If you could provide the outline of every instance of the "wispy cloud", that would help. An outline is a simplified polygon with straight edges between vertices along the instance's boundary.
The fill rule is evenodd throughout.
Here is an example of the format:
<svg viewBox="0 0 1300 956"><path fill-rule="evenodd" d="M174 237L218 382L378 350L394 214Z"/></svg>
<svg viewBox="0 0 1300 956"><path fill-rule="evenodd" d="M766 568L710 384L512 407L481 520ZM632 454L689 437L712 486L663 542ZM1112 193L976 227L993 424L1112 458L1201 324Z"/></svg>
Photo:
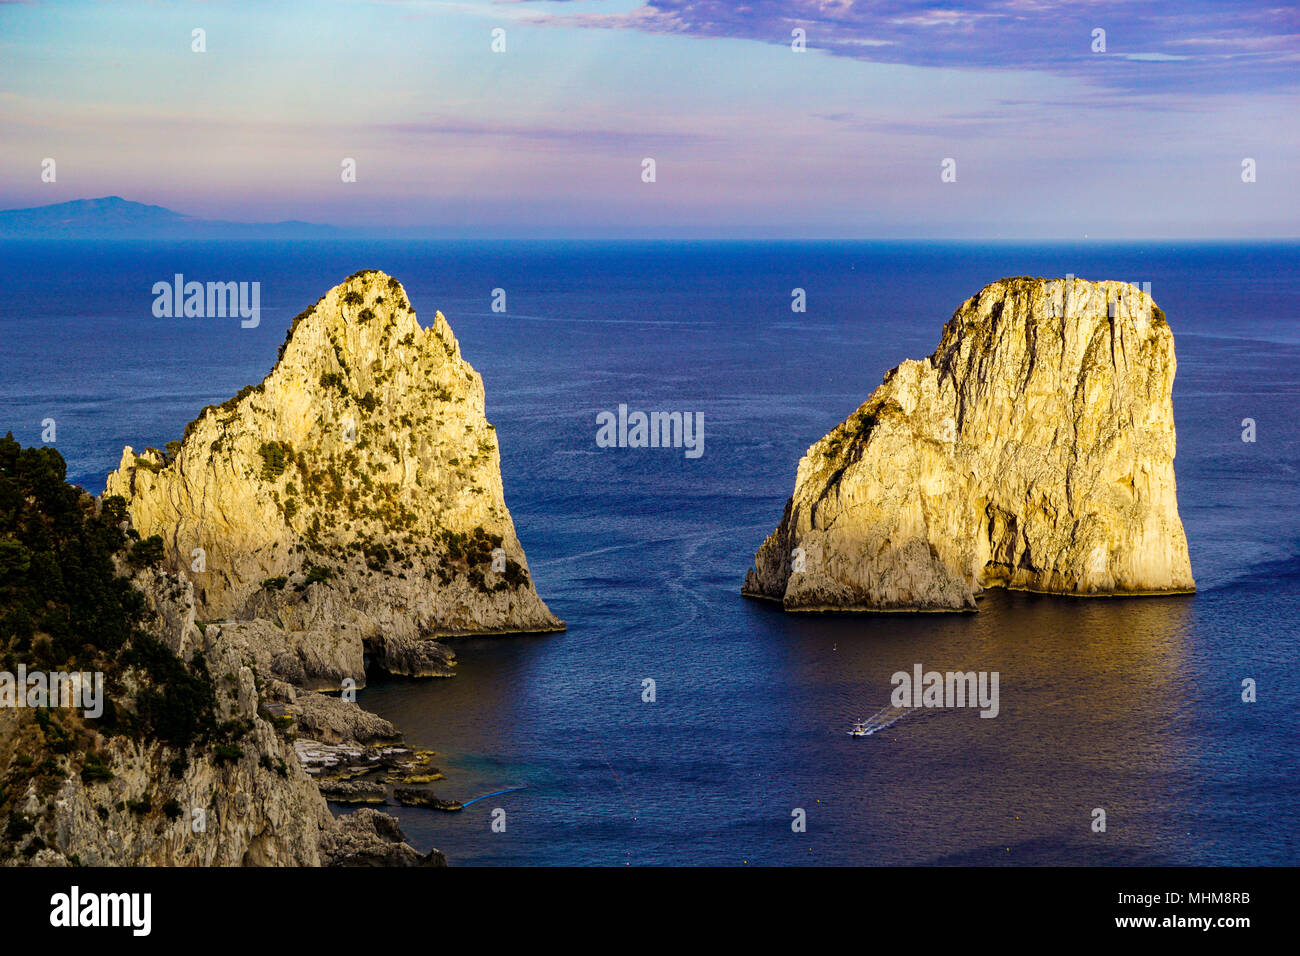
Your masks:
<svg viewBox="0 0 1300 956"><path fill-rule="evenodd" d="M538 145L555 144L568 148L623 151L648 147L699 144L714 138L701 133L681 130L622 129L602 127L569 127L553 125L522 125L475 123L448 119L430 119L416 121L373 124L367 127L370 132L396 139L444 139L485 140L493 142L521 141Z"/></svg>
<svg viewBox="0 0 1300 956"><path fill-rule="evenodd" d="M1245 0L1230 4L1201 0L1173 3L1134 4L1110 0L972 0L940 6L926 0L881 0L869 3L835 0L646 0L640 7L618 13L537 11L530 19L534 23L575 27L635 30L700 37L725 37L788 45L796 28L805 30L808 49L871 62L970 69L1031 70L1076 77L1127 93L1178 89L1184 93L1290 89L1300 85L1300 7L1274 0ZM1105 30L1105 51L1095 50L1095 30Z"/></svg>

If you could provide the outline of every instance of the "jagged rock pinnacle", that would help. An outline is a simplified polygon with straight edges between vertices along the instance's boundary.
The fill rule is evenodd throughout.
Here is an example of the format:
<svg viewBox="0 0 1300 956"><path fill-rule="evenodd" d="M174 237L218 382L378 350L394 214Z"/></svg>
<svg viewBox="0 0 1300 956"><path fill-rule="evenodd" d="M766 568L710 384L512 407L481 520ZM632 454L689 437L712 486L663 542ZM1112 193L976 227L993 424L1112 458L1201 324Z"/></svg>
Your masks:
<svg viewBox="0 0 1300 956"><path fill-rule="evenodd" d="M105 495L123 495L133 527L143 537L162 535L168 569L185 573L194 582L201 619L267 619L287 631L349 633L381 651L384 640L402 640L402 672L420 672L420 663L409 659L409 640L441 634L556 630L564 627L537 596L503 495L496 430L485 420L483 381L464 359L442 313L422 329L399 281L373 269L350 276L294 320L271 373L227 402L204 409L169 452L125 450L118 470L109 476ZM360 657L355 640L344 658Z"/></svg>

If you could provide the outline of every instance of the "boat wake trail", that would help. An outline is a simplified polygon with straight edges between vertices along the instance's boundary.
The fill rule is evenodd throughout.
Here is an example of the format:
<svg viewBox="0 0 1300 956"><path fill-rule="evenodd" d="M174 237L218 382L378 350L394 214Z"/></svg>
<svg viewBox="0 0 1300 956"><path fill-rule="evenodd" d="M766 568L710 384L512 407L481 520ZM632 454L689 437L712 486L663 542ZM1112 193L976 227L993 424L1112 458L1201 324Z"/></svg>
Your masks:
<svg viewBox="0 0 1300 956"><path fill-rule="evenodd" d="M884 707L866 719L858 721L848 733L853 736L870 736L880 731L891 727L904 717L913 712L923 708L917 707L899 707L891 704Z"/></svg>

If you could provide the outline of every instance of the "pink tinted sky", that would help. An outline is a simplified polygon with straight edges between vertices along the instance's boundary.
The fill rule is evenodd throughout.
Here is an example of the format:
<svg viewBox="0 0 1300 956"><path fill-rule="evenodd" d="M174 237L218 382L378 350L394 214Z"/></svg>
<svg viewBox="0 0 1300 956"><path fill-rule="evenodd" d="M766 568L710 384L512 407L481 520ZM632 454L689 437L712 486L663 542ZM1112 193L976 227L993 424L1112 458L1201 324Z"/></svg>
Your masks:
<svg viewBox="0 0 1300 956"><path fill-rule="evenodd" d="M0 4L0 208L114 194L214 219L299 220L457 236L703 236L1252 237L1297 235L1297 15L1269 5L1153 4L1140 16L1132 4L984 0L945 7L904 0L878 3L756 2L742 16L727 2L603 2L123 3ZM41 160L57 161L57 182L41 182ZM356 159L357 183L342 183L341 162ZM956 182L941 182L943 159L956 160ZM806 31L807 53L790 49L794 29ZM656 160L656 182L641 181L644 158ZM1257 182L1241 181L1246 157L1257 163ZM206 30L206 53L191 50L195 28ZM1092 50L1097 28L1106 29L1106 52ZM505 30L505 52L491 50L496 28Z"/></svg>

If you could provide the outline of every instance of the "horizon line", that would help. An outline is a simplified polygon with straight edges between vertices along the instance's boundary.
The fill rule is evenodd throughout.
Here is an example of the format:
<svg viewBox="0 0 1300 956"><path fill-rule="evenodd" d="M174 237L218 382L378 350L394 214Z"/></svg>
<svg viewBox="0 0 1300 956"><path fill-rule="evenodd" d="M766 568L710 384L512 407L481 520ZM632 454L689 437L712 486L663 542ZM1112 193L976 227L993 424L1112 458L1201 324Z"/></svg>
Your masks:
<svg viewBox="0 0 1300 956"><path fill-rule="evenodd" d="M589 235L519 236L426 235L416 232L378 234L347 227L333 227L346 234L333 236L294 237L158 236L119 237L54 235L46 236L0 236L0 243L15 242L193 243L202 242L334 243L348 241L498 242L597 243L873 243L918 243L931 242L954 243L1097 243L1112 244L1157 242L1187 244L1220 243L1300 243L1300 235L1247 237L1235 236L1178 236L1152 235L1131 237L1051 236L982 237L976 236L706 236L595 236ZM274 223L238 223L238 225L282 225L283 221Z"/></svg>

